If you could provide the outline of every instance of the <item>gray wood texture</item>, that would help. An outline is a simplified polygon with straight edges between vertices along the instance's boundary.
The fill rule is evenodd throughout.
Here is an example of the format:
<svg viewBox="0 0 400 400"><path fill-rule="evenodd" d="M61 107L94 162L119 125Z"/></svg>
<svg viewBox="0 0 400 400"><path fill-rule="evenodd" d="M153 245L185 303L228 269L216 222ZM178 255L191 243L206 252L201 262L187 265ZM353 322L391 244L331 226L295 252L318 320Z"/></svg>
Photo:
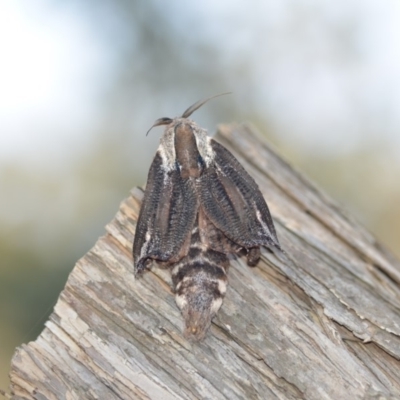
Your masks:
<svg viewBox="0 0 400 400"><path fill-rule="evenodd" d="M169 271L155 268L134 280L131 250L143 190L135 188L121 206L115 218L106 228L107 232L75 266L44 330L37 340L17 349L11 365L11 388L15 399L271 399L400 399L400 263L377 243L372 235L340 209L338 205L285 162L264 142L253 128L246 125L221 125L216 138L236 156L258 183L270 207L282 246L288 256L276 255L263 248L261 263L255 268L249 268L243 259L232 260L229 272L229 287L224 303L204 341L198 344L191 344L182 337L183 322L171 291Z"/></svg>

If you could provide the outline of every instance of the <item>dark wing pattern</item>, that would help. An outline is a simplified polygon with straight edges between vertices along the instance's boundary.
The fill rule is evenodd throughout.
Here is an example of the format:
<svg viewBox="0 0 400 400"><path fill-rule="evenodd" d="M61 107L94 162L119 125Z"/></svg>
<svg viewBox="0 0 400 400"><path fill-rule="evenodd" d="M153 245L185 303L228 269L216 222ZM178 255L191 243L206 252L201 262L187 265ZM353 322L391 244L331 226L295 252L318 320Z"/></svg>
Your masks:
<svg viewBox="0 0 400 400"><path fill-rule="evenodd" d="M152 259L163 262L176 262L188 253L191 232L197 215L198 205L196 190L191 179L182 180L178 168L168 171L164 168L161 155L157 152L149 171L145 193L137 224L133 248L133 253L135 269L135 274L142 272L146 268L147 260Z"/></svg>
<svg viewBox="0 0 400 400"><path fill-rule="evenodd" d="M231 153L219 143L211 139L210 144L215 154L212 164L208 166L198 180L197 190L201 206L209 220L232 241L247 249L264 245L280 248L273 222L267 205L256 183Z"/></svg>
<svg viewBox="0 0 400 400"><path fill-rule="evenodd" d="M244 248L231 240L219 229L212 223L206 215L202 207L199 207L199 220L198 225L202 244L203 243L208 247L216 251L226 254L237 254Z"/></svg>

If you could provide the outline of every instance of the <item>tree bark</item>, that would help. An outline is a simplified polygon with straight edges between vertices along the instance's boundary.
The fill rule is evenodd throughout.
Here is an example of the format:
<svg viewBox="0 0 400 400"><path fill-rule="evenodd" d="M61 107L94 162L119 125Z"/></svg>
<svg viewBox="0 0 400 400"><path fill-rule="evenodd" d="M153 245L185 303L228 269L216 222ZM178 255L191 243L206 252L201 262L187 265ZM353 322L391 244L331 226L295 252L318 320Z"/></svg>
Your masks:
<svg viewBox="0 0 400 400"><path fill-rule="evenodd" d="M155 267L135 281L133 274L132 243L143 191L135 187L121 206L115 218L106 228L107 232L75 266L44 330L37 340L17 349L13 358L10 376L13 399L317 399L400 398L400 263L377 243L374 237L339 208L335 203L283 160L248 125L222 125L215 138L233 153L256 180L268 203L276 225L280 242L287 255L286 259L263 249L261 261L256 268L249 268L243 258L231 262L228 291L222 307L204 341L198 344L189 343L182 336L183 322L171 291L169 271Z"/></svg>

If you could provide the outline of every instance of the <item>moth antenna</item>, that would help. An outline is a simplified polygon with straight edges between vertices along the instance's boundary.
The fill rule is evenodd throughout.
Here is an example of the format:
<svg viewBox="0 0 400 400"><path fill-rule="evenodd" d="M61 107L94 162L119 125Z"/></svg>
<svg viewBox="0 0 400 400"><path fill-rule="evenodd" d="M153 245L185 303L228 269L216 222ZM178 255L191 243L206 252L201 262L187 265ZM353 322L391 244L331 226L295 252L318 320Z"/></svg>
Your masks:
<svg viewBox="0 0 400 400"><path fill-rule="evenodd" d="M163 117L156 120L149 130L148 131L147 130L146 137L148 134L154 127L162 125L166 125L170 124L173 120L172 119L167 117Z"/></svg>
<svg viewBox="0 0 400 400"><path fill-rule="evenodd" d="M188 118L191 114L202 106L207 102L210 100L223 95L231 94L233 92L227 92L219 94L213 96L199 101L190 106L182 115L181 117L184 118Z"/></svg>

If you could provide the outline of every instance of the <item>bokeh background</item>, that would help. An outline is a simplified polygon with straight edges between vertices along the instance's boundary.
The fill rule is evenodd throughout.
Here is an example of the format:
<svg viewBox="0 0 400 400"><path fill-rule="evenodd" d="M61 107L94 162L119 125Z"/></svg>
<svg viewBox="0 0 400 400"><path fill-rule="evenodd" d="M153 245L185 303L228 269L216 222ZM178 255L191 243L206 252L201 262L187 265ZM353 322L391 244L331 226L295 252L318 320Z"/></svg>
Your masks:
<svg viewBox="0 0 400 400"><path fill-rule="evenodd" d="M37 337L76 261L89 250L117 210L120 202L134 185L143 184L163 128L155 128L147 138L144 134L157 117L178 115L196 100L224 91L233 91L233 95L217 99L197 112L194 119L213 132L219 122L251 121L283 155L352 213L399 257L400 253L400 3L396 0L228 0L192 2L183 0L63 0L1 0L0 5L0 388L7 388L10 359L15 347Z"/></svg>

